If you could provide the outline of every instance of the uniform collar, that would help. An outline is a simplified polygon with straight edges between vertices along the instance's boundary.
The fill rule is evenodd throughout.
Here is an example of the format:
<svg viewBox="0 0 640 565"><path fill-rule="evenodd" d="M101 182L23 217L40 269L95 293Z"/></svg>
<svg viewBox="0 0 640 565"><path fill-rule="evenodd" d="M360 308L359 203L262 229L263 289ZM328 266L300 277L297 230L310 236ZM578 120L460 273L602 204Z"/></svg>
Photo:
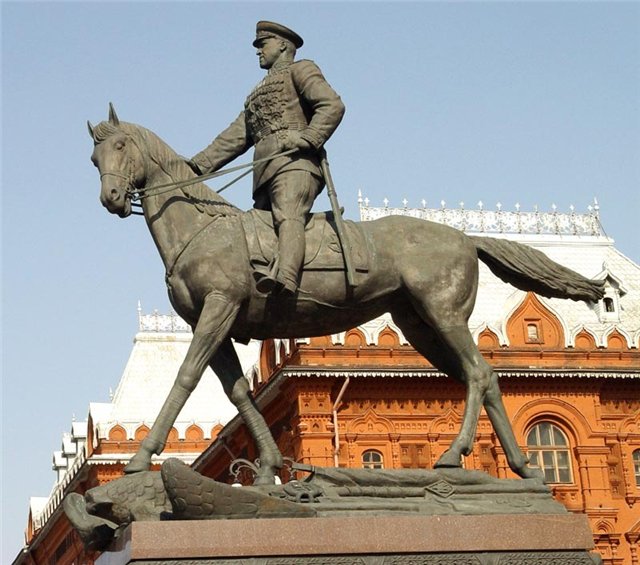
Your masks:
<svg viewBox="0 0 640 565"><path fill-rule="evenodd" d="M293 61L286 60L288 61L279 61L277 62L269 69L268 74L269 74L283 70L287 68L292 65Z"/></svg>

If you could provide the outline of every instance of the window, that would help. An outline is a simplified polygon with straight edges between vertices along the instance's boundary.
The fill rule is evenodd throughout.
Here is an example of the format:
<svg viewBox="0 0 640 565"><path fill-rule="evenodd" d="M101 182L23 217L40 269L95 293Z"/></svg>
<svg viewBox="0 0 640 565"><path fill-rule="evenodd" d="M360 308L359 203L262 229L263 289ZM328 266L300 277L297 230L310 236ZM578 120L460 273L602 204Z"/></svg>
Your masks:
<svg viewBox="0 0 640 565"><path fill-rule="evenodd" d="M615 311L615 304L613 298L609 297L605 297L603 300L604 304L604 311L607 313L614 313Z"/></svg>
<svg viewBox="0 0 640 565"><path fill-rule="evenodd" d="M362 460L363 468L370 469L383 469L383 457L381 453L375 450L368 450L362 453Z"/></svg>
<svg viewBox="0 0 640 565"><path fill-rule="evenodd" d="M527 439L528 452L531 465L541 468L548 483L572 483L568 441L562 431L556 426L548 422L541 422L533 427L528 434Z"/></svg>
<svg viewBox="0 0 640 565"><path fill-rule="evenodd" d="M626 293L620 286L620 283L612 278L611 276L608 276L605 281L604 296L599 303L599 317L602 322L616 322L620 320L620 312L621 308L620 303L620 297Z"/></svg>
<svg viewBox="0 0 640 565"><path fill-rule="evenodd" d="M640 449L636 449L632 455L634 468L635 482L636 486L640 486Z"/></svg>
<svg viewBox="0 0 640 565"><path fill-rule="evenodd" d="M544 343L542 328L542 321L539 319L525 319L524 322L525 339L525 343L534 344Z"/></svg>

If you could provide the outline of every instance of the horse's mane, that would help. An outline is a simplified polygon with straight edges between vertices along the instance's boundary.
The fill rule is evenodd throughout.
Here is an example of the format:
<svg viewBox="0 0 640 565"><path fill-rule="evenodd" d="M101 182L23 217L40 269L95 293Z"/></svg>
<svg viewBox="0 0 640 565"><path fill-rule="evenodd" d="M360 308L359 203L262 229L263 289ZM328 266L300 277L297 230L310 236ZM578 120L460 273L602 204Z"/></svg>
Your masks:
<svg viewBox="0 0 640 565"><path fill-rule="evenodd" d="M99 144L107 138L119 132L123 132L131 137L147 157L156 163L169 177L173 183L194 177L194 173L181 157L155 133L141 126L135 124L124 122L115 125L108 121L103 121L93 128L95 144ZM185 196L190 199L198 210L211 216L222 215L236 215L242 212L200 181L181 188Z"/></svg>

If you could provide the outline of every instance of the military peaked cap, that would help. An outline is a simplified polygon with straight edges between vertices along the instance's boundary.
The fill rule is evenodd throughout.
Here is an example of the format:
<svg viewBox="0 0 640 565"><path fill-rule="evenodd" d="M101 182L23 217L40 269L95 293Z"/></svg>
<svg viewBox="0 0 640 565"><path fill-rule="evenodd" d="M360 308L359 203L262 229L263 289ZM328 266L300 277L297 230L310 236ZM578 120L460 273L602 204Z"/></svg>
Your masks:
<svg viewBox="0 0 640 565"><path fill-rule="evenodd" d="M300 48L303 44L303 39L296 33L292 30L278 23L267 21L259 21L256 26L256 38L253 43L253 47L258 47L260 42L261 41L267 38L274 37L285 39L292 42L296 48Z"/></svg>

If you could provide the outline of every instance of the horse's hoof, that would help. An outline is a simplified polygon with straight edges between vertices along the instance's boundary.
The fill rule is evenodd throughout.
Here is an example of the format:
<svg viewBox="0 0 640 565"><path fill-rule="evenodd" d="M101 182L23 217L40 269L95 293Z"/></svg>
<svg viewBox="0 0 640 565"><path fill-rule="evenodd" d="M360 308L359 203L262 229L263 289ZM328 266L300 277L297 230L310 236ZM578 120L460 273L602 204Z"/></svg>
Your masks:
<svg viewBox="0 0 640 565"><path fill-rule="evenodd" d="M438 460L435 464L433 468L458 468L462 467L461 455L457 453L450 450L447 450Z"/></svg>
<svg viewBox="0 0 640 565"><path fill-rule="evenodd" d="M124 474L132 474L149 470L151 463L151 457L143 455L136 454L124 468Z"/></svg>
<svg viewBox="0 0 640 565"><path fill-rule="evenodd" d="M517 475L524 479L534 479L542 481L544 483L546 482L544 474L541 469L535 467L531 467L527 465L523 465L523 466L513 470Z"/></svg>

